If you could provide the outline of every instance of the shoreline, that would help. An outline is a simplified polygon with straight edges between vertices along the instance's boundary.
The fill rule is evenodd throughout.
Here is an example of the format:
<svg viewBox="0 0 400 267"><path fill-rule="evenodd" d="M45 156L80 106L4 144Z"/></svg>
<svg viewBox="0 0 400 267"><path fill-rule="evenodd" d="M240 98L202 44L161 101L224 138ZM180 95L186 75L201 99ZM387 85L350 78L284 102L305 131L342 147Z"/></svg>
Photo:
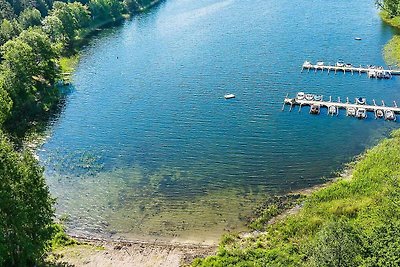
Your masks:
<svg viewBox="0 0 400 267"><path fill-rule="evenodd" d="M78 235L68 234L68 236L79 242L78 244L70 246L65 246L50 253L50 257L58 258L57 263L64 263L73 264L73 266L177 266L185 266L190 265L195 258L206 258L204 257L215 255L223 237L230 232L220 235L219 241L213 244L208 244L200 243L190 239L176 240L167 240L160 238L154 240L143 238L144 239L110 238L84 237ZM279 196L300 195L305 197L301 204L297 204L284 209L278 214L272 217L266 224L271 225L278 223L288 217L297 214L302 210L304 201L311 195L331 185L344 180L351 180L355 164L363 158L365 151L348 163L330 180L320 184L289 192ZM248 225L246 231L236 232L237 236L244 239L256 237L265 234L269 230L252 230Z"/></svg>

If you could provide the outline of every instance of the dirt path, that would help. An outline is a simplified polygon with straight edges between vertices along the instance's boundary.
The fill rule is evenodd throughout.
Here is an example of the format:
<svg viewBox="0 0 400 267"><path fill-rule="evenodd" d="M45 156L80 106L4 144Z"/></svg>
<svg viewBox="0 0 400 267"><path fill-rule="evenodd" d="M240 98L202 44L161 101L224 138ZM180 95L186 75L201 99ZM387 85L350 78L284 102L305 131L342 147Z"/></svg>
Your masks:
<svg viewBox="0 0 400 267"><path fill-rule="evenodd" d="M154 267L159 266L166 266L170 267L186 265L190 263L195 257L204 257L213 254L216 250L216 246L211 246L191 244L167 243L160 242L155 243L138 241L112 241L88 239L82 239L78 238L77 240L83 243L80 245L75 245L63 248L53 253L53 257L57 258L55 266L85 266L89 267L110 266L116 267L123 266L136 266L141 267L150 266Z"/></svg>

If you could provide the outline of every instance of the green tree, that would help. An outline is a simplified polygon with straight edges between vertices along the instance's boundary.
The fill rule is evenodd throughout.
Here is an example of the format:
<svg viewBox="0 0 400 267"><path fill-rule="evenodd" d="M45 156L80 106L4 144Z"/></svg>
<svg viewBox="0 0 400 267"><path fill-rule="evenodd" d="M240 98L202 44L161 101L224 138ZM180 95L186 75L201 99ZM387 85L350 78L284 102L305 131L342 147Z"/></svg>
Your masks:
<svg viewBox="0 0 400 267"><path fill-rule="evenodd" d="M12 20L15 16L14 10L13 9L10 3L9 3L5 0L0 0L0 21L2 21L4 19Z"/></svg>
<svg viewBox="0 0 400 267"><path fill-rule="evenodd" d="M45 250L48 241L52 235L52 229L51 225L54 215L53 205L54 201L50 195L43 176L43 171L31 154L27 152L17 153L2 133L0 133L0 243L0 266L33 266L37 259L39 259Z"/></svg>
<svg viewBox="0 0 400 267"><path fill-rule="evenodd" d="M99 21L114 20L120 18L124 7L122 3L123 2L121 2L117 0L90 0L89 3L89 8L91 12L93 19Z"/></svg>
<svg viewBox="0 0 400 267"><path fill-rule="evenodd" d="M6 19L3 19L2 23L0 25L0 46L1 46L9 40L18 35L20 32L21 31L18 23L14 20L11 21Z"/></svg>
<svg viewBox="0 0 400 267"><path fill-rule="evenodd" d="M54 101L58 96L58 90L53 87L59 73L56 63L57 54L48 37L42 30L31 28L24 31L16 38L7 42L2 48L3 62L2 60L3 77L1 86L8 92L13 102L13 106L10 118L6 122L6 129L19 131L24 129L29 123L28 122L45 112L49 110L56 101Z"/></svg>
<svg viewBox="0 0 400 267"><path fill-rule="evenodd" d="M41 13L35 8L27 8L29 9L25 9L20 15L18 19L20 26L21 24L22 29L26 29L32 26L37 26L41 24Z"/></svg>
<svg viewBox="0 0 400 267"><path fill-rule="evenodd" d="M359 235L351 225L344 219L339 219L341 220L329 223L317 233L316 239L309 252L310 259L308 264L312 266L331 267L344 267L359 266L360 257L361 257L362 248Z"/></svg>
<svg viewBox="0 0 400 267"><path fill-rule="evenodd" d="M89 24L90 20L90 14L87 7L78 2L70 3L65 3L56 1L51 12L51 16L57 17L61 22L63 26L62 28L58 26L57 27L58 30L63 30L63 32L58 34L58 36L64 36L64 40L70 42L66 45L72 45L74 40L77 35L79 30L85 27ZM51 22L55 25L56 22L53 18Z"/></svg>
<svg viewBox="0 0 400 267"><path fill-rule="evenodd" d="M382 9L388 12L388 13L391 17L398 16L400 11L400 0L376 0L376 4Z"/></svg>

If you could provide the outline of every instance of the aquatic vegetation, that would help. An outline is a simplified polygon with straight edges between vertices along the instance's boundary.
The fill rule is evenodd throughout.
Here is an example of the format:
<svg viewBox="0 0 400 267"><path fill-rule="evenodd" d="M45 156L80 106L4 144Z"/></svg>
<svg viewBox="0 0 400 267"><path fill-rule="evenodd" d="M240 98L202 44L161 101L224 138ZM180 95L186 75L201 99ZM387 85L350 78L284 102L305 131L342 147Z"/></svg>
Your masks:
<svg viewBox="0 0 400 267"><path fill-rule="evenodd" d="M203 259L198 259L193 262L193 266L225 266L229 265L252 266L263 266L267 265L286 266L389 266L400 261L397 253L400 245L400 194L398 190L400 183L400 130L395 130L389 138L384 140L377 146L367 151L361 160L355 166L351 180L341 180L315 192L304 201L304 205L298 214L288 216L272 225L265 225L266 231L256 236L247 237L233 236L224 238L216 255Z"/></svg>

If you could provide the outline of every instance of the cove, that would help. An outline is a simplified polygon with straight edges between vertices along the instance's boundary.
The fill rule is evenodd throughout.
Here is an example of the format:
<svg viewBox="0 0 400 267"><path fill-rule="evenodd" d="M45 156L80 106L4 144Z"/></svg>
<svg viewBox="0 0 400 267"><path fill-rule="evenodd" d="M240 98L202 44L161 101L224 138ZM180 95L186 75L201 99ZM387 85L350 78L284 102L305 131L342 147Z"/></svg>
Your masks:
<svg viewBox="0 0 400 267"><path fill-rule="evenodd" d="M157 239L213 243L225 232L243 230L246 219L265 196L284 193L321 183L347 162L395 128L398 124L370 118L366 120L326 116L324 111L318 116L311 116L306 112L280 112L285 94L295 95L299 90L341 98L362 96L388 102L400 99L399 80L371 80L363 76L317 74L300 72L304 60L335 62L339 59L355 64L384 64L381 49L394 33L382 23L373 4L358 0L350 2L342 0L333 2L300 0L296 2L264 0L246 1L168 0L146 13L137 16L117 27L105 30L95 37L82 51L80 62L73 76L73 87L63 110L49 128L49 140L37 151L51 191L57 199L57 214L68 214L67 226L70 234L137 239ZM225 93L235 93L236 99L224 100ZM354 41L355 36L361 36L363 41Z"/></svg>

